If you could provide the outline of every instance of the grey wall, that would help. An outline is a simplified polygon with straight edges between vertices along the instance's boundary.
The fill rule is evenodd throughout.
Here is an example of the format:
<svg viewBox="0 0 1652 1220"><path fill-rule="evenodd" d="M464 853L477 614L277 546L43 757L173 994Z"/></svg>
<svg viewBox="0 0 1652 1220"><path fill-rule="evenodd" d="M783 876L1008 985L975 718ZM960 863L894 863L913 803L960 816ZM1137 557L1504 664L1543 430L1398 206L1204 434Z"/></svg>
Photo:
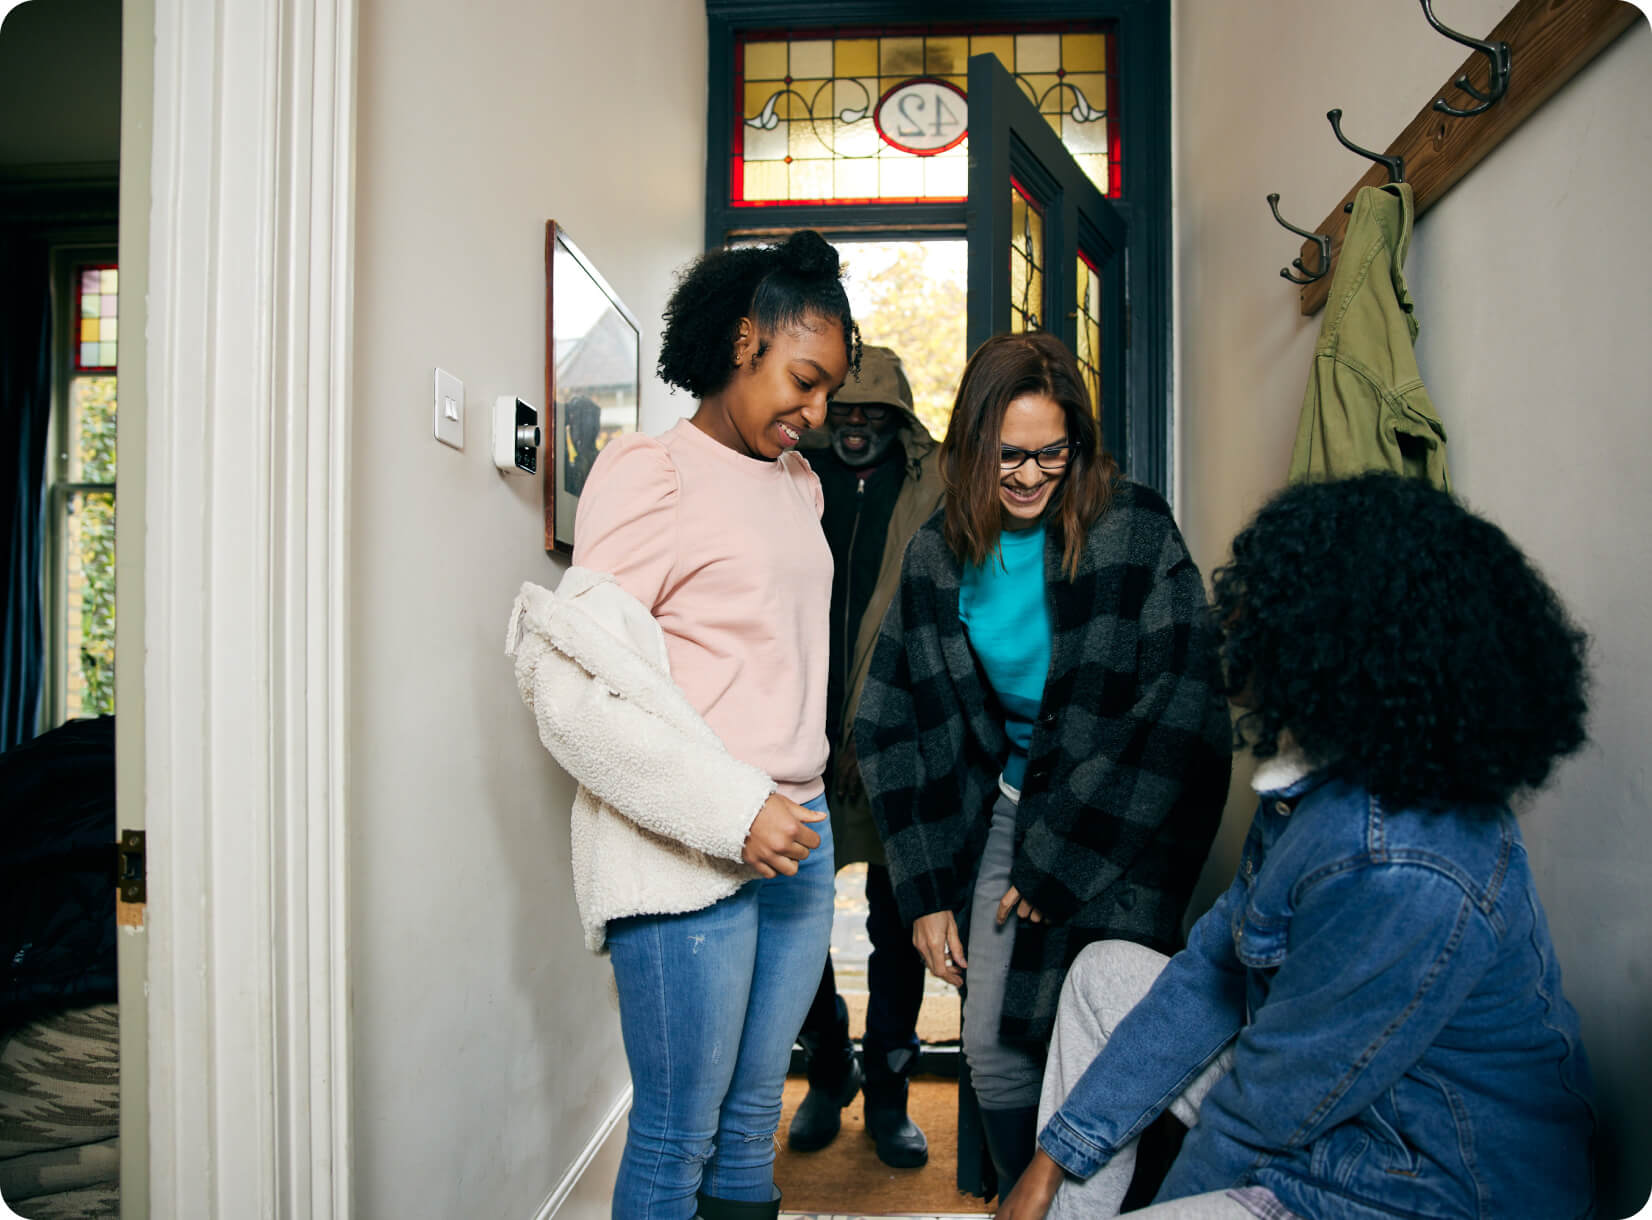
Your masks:
<svg viewBox="0 0 1652 1220"><path fill-rule="evenodd" d="M121 53L121 0L29 0L7 14L0 29L0 166L38 166L116 161L118 157Z"/></svg>
<svg viewBox="0 0 1652 1220"><path fill-rule="evenodd" d="M512 392L542 406L544 354L544 221L560 220L643 323L644 428L658 431L681 411L652 380L661 311L676 269L702 246L706 88L705 21L701 0L514 0L466 7L441 0L363 0L360 19L355 387L351 498L350 836L356 1215L533 1217L627 1084L607 961L584 950L570 888L568 824L573 785L541 748L502 651L507 610L524 579L554 585L560 569L544 555L538 482L499 475L489 457L488 413L494 395ZM431 438L431 371L439 365L465 380L469 411L463 453ZM613 1175L607 1159L591 1175Z"/></svg>
<svg viewBox="0 0 1652 1220"><path fill-rule="evenodd" d="M1593 743L1523 809L1523 826L1572 997L1582 1016L1606 1129L1604 1216L1634 1214L1652 1185L1652 950L1646 880L1652 873L1652 803L1644 745L1652 736L1652 595L1645 522L1652 517L1652 343L1652 249L1643 220L1652 185L1652 37L1644 19L1564 89L1419 222L1407 269L1422 326L1419 363L1448 430L1455 490L1525 547L1594 636ZM1277 189L1287 218L1315 226L1366 166L1335 143L1323 112L1341 105L1351 139L1380 149L1408 122L1461 61L1461 50L1434 35L1411 0L1280 0L1263 6L1180 0L1175 8L1179 349L1179 509L1193 551L1207 572L1224 557L1231 536L1284 477L1319 318L1303 319L1278 269L1296 254L1297 241L1274 224L1263 197ZM1249 769L1243 766L1203 894L1230 872L1252 805L1239 791ZM1452 26L1483 34L1508 10L1507 0L1454 0L1438 10Z"/></svg>

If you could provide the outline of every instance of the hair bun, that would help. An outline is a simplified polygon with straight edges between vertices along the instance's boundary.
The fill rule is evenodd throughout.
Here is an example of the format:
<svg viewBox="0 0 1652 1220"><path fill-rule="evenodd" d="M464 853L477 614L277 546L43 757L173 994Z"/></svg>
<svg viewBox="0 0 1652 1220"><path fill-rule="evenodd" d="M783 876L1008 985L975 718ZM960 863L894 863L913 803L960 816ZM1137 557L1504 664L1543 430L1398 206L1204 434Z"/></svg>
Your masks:
<svg viewBox="0 0 1652 1220"><path fill-rule="evenodd" d="M840 259L837 251L817 231L806 229L793 233L779 249L779 260L781 267L801 277L837 279L840 271Z"/></svg>

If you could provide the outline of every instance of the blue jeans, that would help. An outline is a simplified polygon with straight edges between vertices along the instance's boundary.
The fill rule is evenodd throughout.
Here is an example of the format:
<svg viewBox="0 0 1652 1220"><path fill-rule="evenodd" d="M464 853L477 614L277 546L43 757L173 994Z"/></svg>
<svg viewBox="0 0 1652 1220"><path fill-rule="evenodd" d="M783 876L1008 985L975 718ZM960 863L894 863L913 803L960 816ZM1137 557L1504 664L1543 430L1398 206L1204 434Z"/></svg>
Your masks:
<svg viewBox="0 0 1652 1220"><path fill-rule="evenodd" d="M609 922L607 939L619 994L622 1032L634 1090L626 1143L613 1198L615 1220L688 1220L696 1214L696 1191L731 1200L767 1202L773 1198L774 1143L791 1049L816 988L828 952L834 904L834 862L830 823L812 823L823 840L793 875L755 880L710 907L684 914L632 917ZM824 812L824 796L806 806Z"/></svg>

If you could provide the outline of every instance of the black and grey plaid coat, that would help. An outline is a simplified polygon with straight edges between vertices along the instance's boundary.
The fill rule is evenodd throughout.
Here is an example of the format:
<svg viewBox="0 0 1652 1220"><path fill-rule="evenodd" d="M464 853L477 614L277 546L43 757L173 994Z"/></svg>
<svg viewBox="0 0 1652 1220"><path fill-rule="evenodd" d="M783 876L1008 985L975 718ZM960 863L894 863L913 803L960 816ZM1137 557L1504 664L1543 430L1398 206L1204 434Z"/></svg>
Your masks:
<svg viewBox="0 0 1652 1220"><path fill-rule="evenodd" d="M1033 732L1018 818L1011 882L1047 921L1017 925L1000 1033L1008 1041L1047 1040L1066 971L1083 946L1100 939L1128 939L1171 953L1180 946L1182 916L1221 818L1231 767L1230 722L1217 678L1214 636L1202 579L1161 496L1121 479L1108 509L1089 531L1076 580L1061 577L1059 544L1051 531L1044 562L1052 631L1051 667ZM944 540L940 511L915 535L904 556L899 592L883 622L855 724L857 752L904 921L947 909L965 919L1009 745L1001 712L971 649L958 614L962 567Z"/></svg>

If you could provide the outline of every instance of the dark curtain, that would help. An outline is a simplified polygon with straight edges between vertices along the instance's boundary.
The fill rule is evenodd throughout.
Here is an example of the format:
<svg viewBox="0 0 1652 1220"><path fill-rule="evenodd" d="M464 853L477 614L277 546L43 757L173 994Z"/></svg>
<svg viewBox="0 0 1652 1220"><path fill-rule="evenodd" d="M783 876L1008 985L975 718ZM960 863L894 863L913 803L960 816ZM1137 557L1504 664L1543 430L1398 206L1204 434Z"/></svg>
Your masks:
<svg viewBox="0 0 1652 1220"><path fill-rule="evenodd" d="M43 620L41 590L44 537L44 482L46 449L50 421L51 315L48 253L43 238L0 228L0 566L0 740L0 752L35 736L44 664Z"/></svg>

